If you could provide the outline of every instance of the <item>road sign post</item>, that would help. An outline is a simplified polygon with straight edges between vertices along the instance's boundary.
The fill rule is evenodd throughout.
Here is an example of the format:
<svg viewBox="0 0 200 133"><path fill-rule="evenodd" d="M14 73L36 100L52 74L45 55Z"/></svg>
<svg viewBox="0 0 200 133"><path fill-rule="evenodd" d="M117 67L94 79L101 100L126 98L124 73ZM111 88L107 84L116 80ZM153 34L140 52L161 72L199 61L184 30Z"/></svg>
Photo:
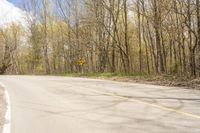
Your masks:
<svg viewBox="0 0 200 133"><path fill-rule="evenodd" d="M82 57L79 61L79 64L81 68L81 74L85 73L84 72L83 69L84 63L85 65L85 61Z"/></svg>

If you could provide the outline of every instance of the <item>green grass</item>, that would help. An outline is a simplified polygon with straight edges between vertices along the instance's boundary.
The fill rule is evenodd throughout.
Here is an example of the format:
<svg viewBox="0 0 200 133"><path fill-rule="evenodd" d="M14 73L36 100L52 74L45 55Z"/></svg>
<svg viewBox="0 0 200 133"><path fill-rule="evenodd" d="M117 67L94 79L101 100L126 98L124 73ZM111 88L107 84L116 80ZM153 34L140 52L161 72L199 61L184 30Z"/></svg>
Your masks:
<svg viewBox="0 0 200 133"><path fill-rule="evenodd" d="M60 76L77 77L83 77L100 78L124 78L137 79L141 79L151 81L162 81L166 80L171 81L178 79L183 79L184 81L186 77L179 77L171 75L160 75L150 74L152 75L137 73L129 73L117 72L111 73L113 72L106 72L102 73L94 72L89 72L87 73L70 73L60 74L56 74L56 76Z"/></svg>
<svg viewBox="0 0 200 133"><path fill-rule="evenodd" d="M93 78L97 77L95 78L102 77L108 78L115 77L135 77L140 76L144 77L148 75L146 75L137 73L129 73L131 74L125 73L119 73L121 72L117 73L105 72L103 73L83 73L85 74L77 73L68 73L60 75L61 76L77 77L95 77Z"/></svg>
<svg viewBox="0 0 200 133"><path fill-rule="evenodd" d="M200 80L195 80L195 84L192 82L190 82L194 79L191 79L185 76L181 76L164 74L160 75L153 74L147 75L149 74L131 73L127 73L117 72L113 73L109 72L99 73L95 73L89 72L91 73L82 73L84 74L78 73L70 73L60 74L56 74L56 76L60 76L75 77L83 77L97 79L95 78L104 79L127 82L137 82L158 85L170 86L174 86L181 87L179 86L186 87L195 88L199 88Z"/></svg>

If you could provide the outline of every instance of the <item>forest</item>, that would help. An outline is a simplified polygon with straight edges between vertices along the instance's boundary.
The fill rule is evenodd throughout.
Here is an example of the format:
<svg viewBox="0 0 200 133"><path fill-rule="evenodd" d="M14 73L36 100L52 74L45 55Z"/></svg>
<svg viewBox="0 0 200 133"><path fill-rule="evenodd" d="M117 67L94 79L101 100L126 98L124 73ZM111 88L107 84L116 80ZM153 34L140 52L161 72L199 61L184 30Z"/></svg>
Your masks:
<svg viewBox="0 0 200 133"><path fill-rule="evenodd" d="M167 75L184 76L192 78L200 77L200 0L29 0L25 0L22 5L23 10L27 11L26 22L26 26L14 23L5 28L0 28L0 74L54 74L77 73L83 72L86 73L103 73L107 72L114 73L125 73L130 74L135 73L149 75Z"/></svg>

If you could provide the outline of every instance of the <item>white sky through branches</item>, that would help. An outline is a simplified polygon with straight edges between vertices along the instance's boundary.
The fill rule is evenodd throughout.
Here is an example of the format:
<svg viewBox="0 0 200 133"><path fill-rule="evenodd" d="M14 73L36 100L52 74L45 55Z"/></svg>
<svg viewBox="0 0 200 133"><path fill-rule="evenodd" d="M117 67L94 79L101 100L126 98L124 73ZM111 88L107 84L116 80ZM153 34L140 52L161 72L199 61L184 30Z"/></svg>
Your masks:
<svg viewBox="0 0 200 133"><path fill-rule="evenodd" d="M0 0L0 27L4 27L10 24L15 23L25 25L26 23L25 19L26 17L26 12L25 12L19 8L15 6L11 3L6 0Z"/></svg>

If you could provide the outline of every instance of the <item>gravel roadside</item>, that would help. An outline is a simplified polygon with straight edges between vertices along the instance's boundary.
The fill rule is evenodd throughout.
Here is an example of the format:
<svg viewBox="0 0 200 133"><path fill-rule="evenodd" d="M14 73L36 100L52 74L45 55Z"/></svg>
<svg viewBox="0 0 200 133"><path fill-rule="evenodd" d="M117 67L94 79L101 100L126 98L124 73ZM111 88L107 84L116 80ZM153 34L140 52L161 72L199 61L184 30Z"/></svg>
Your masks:
<svg viewBox="0 0 200 133"><path fill-rule="evenodd" d="M0 86L0 133L2 133L3 126L5 121L5 117L4 119L6 108L6 104L4 92L3 88Z"/></svg>

